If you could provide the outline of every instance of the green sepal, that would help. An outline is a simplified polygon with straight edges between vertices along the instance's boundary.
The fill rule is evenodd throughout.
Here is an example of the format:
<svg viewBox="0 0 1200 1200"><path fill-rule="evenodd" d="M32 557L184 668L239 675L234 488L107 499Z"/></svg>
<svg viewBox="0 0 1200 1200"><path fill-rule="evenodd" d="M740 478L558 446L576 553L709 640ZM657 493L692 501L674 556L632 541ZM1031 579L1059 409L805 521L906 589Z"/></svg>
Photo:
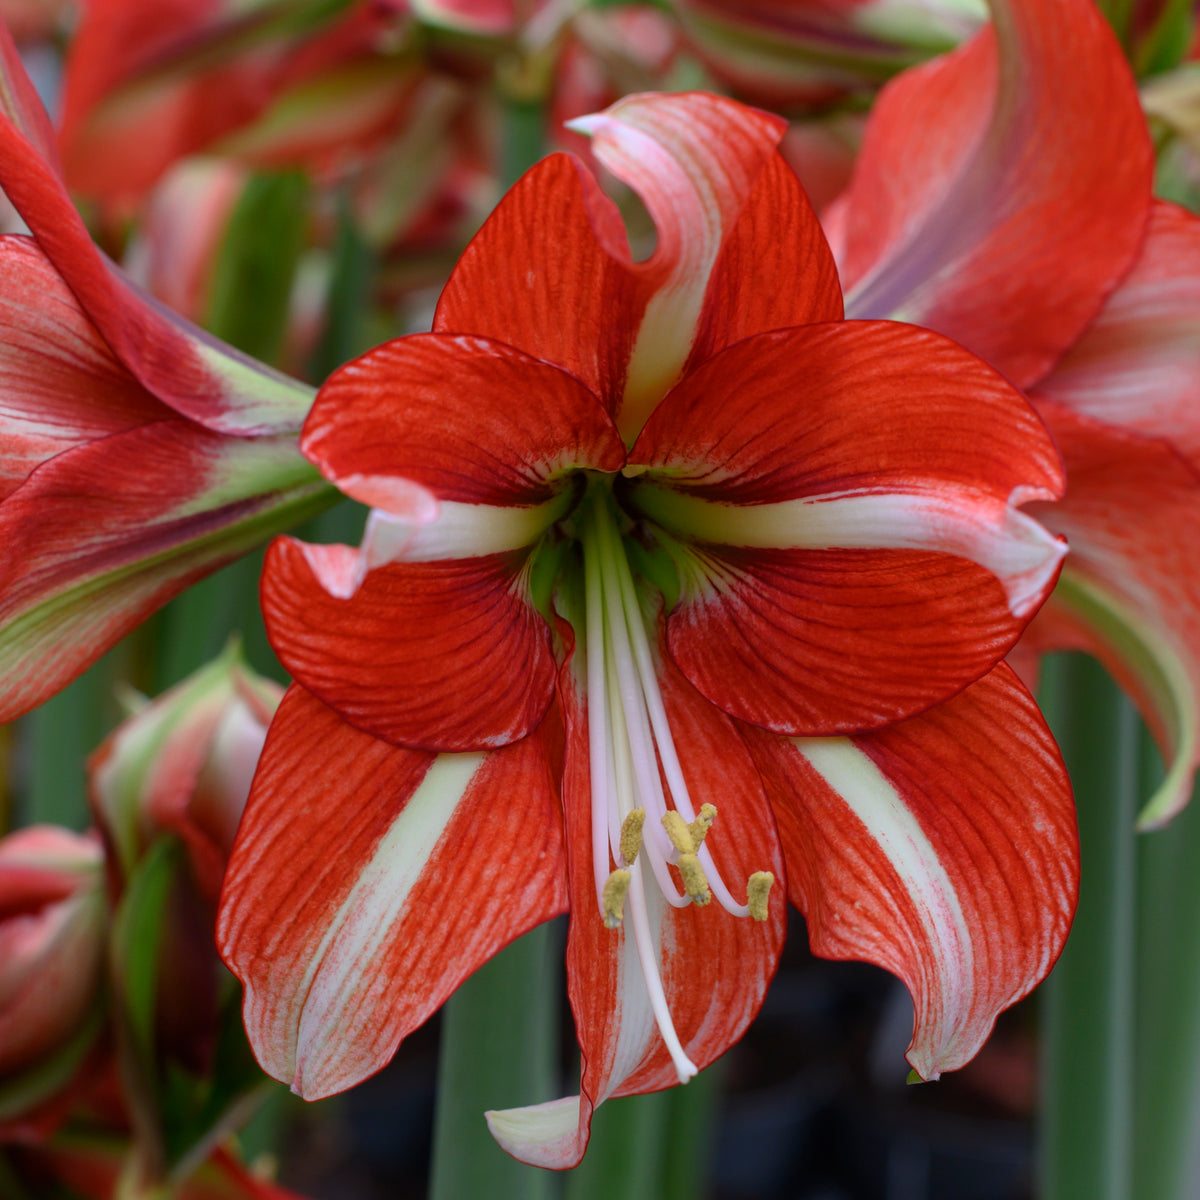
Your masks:
<svg viewBox="0 0 1200 1200"><path fill-rule="evenodd" d="M906 1078L906 1084L913 1085L923 1084L929 1082L922 1077L916 1069L910 1069Z"/></svg>
<svg viewBox="0 0 1200 1200"><path fill-rule="evenodd" d="M139 1082L151 1087L156 1074L155 1029L160 955L172 887L184 862L184 847L176 837L162 837L152 845L129 878L128 885L114 915L110 954L113 984L113 1000L124 1036L122 1040L132 1055Z"/></svg>

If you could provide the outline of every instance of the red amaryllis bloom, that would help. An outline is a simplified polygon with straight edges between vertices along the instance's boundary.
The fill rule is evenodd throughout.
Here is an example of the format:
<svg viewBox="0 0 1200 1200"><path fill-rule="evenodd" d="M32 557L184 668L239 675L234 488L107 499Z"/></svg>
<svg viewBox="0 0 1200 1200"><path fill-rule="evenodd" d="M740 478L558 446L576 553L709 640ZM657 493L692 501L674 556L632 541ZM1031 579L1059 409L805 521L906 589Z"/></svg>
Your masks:
<svg viewBox="0 0 1200 1200"><path fill-rule="evenodd" d="M524 1161L564 1168L580 1160L596 1103L685 1081L738 1037L759 1007L785 935L784 892L805 911L818 953L883 963L909 983L918 1015L908 1058L926 1078L968 1060L1001 1010L1044 976L1066 936L1077 871L1072 807L1058 755L1031 700L1000 660L1055 580L1063 547L1019 508L1059 494L1059 457L1027 403L1001 376L941 336L890 322L845 322L834 266L806 198L775 150L785 123L713 96L634 96L583 122L601 162L641 194L658 228L654 255L632 262L615 209L576 160L554 155L524 176L470 245L441 296L433 332L391 342L342 369L323 388L303 431L304 450L341 489L374 507L361 548L274 542L261 592L271 640L295 679L271 727L226 878L217 940L246 988L245 1023L261 1064L309 1098L341 1090L376 1070L467 974L513 937L569 906L568 981L583 1060L581 1096L489 1116L500 1144Z"/></svg>
<svg viewBox="0 0 1200 1200"><path fill-rule="evenodd" d="M1200 755L1200 469L1200 356L1200 221L1151 197L1153 154L1133 79L1109 27L1088 0L992 0L996 24L958 52L897 79L879 98L850 188L825 217L847 294L847 312L863 317L897 316L940 330L986 358L1030 393L1063 453L1069 486L1063 502L1030 510L1069 539L1071 550L1059 584L1021 650L1084 649L1096 654L1138 703L1168 762L1167 780L1141 813L1143 825L1160 824L1186 803Z"/></svg>
<svg viewBox="0 0 1200 1200"><path fill-rule="evenodd" d="M685 30L714 74L747 99L789 109L827 107L854 93L871 92L895 73L953 47L976 32L986 18L985 0L670 0Z"/></svg>
<svg viewBox="0 0 1200 1200"><path fill-rule="evenodd" d="M135 201L180 157L202 152L233 156L252 164L302 163L324 169L358 156L395 131L409 107L419 72L399 58L397 41L407 5L401 0L358 0L346 5L272 4L249 11L234 0L163 0L148 6L138 0L95 0L86 6L80 27L70 44L65 77L60 143L67 178L72 188L98 199L117 203Z"/></svg>
<svg viewBox="0 0 1200 1200"><path fill-rule="evenodd" d="M332 492L299 454L296 435L312 396L311 390L221 344L141 294L94 246L61 181L49 123L7 34L0 27L0 184L34 235L0 237L0 537L6 549L0 571L0 720L9 720L60 689L153 610L192 582L327 503Z"/></svg>

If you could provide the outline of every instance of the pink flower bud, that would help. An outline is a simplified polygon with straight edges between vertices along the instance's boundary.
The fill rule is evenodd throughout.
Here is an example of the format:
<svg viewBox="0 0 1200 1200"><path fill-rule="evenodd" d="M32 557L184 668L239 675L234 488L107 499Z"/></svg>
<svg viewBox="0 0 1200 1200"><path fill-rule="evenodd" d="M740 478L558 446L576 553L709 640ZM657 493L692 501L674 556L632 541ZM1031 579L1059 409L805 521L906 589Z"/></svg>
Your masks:
<svg viewBox="0 0 1200 1200"><path fill-rule="evenodd" d="M283 689L247 669L234 645L219 657L127 719L89 760L90 795L97 822L111 845L120 873L126 878L151 842L166 832L178 835L187 847L197 883L204 897L214 904L269 722Z"/></svg>
<svg viewBox="0 0 1200 1200"><path fill-rule="evenodd" d="M34 826L0 839L0 1074L26 1070L64 1044L79 1028L89 1008L98 998L104 943L105 908L101 849L97 839L51 826Z"/></svg>

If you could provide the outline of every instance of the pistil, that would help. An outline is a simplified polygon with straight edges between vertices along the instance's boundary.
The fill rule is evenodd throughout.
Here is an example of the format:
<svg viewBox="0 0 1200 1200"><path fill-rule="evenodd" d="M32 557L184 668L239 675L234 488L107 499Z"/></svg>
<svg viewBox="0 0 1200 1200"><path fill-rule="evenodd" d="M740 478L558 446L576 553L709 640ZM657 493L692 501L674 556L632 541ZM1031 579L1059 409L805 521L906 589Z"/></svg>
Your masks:
<svg viewBox="0 0 1200 1200"><path fill-rule="evenodd" d="M672 906L708 905L714 897L732 914L765 920L772 875L758 871L747 884L747 905L736 902L720 875L706 843L718 810L706 802L696 813L685 782L659 685L644 612L617 523L617 509L607 480L596 479L583 502L578 529L583 551L588 719L591 793L592 860L601 919L608 928L617 928L628 918L652 1012L682 1082L697 1073L675 1031L659 967L646 890L647 867L663 899ZM670 872L677 869L682 891Z"/></svg>

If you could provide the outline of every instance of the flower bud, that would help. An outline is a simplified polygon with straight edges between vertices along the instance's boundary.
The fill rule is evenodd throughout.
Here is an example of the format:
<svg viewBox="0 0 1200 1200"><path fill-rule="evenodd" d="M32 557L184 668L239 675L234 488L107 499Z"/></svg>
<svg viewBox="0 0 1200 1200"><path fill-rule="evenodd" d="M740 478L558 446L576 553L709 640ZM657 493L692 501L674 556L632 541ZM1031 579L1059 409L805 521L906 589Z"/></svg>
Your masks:
<svg viewBox="0 0 1200 1200"><path fill-rule="evenodd" d="M47 825L30 827L0 839L0 1076L26 1072L66 1045L82 1026L89 1009L99 998L106 918L101 847L97 839Z"/></svg>
<svg viewBox="0 0 1200 1200"><path fill-rule="evenodd" d="M238 646L232 645L218 658L126 719L89 760L89 792L96 819L113 849L118 870L126 880L150 844L161 835L174 832L184 842L195 878L203 897L215 905L225 867L269 724L283 691L278 685L255 674L243 663Z"/></svg>

